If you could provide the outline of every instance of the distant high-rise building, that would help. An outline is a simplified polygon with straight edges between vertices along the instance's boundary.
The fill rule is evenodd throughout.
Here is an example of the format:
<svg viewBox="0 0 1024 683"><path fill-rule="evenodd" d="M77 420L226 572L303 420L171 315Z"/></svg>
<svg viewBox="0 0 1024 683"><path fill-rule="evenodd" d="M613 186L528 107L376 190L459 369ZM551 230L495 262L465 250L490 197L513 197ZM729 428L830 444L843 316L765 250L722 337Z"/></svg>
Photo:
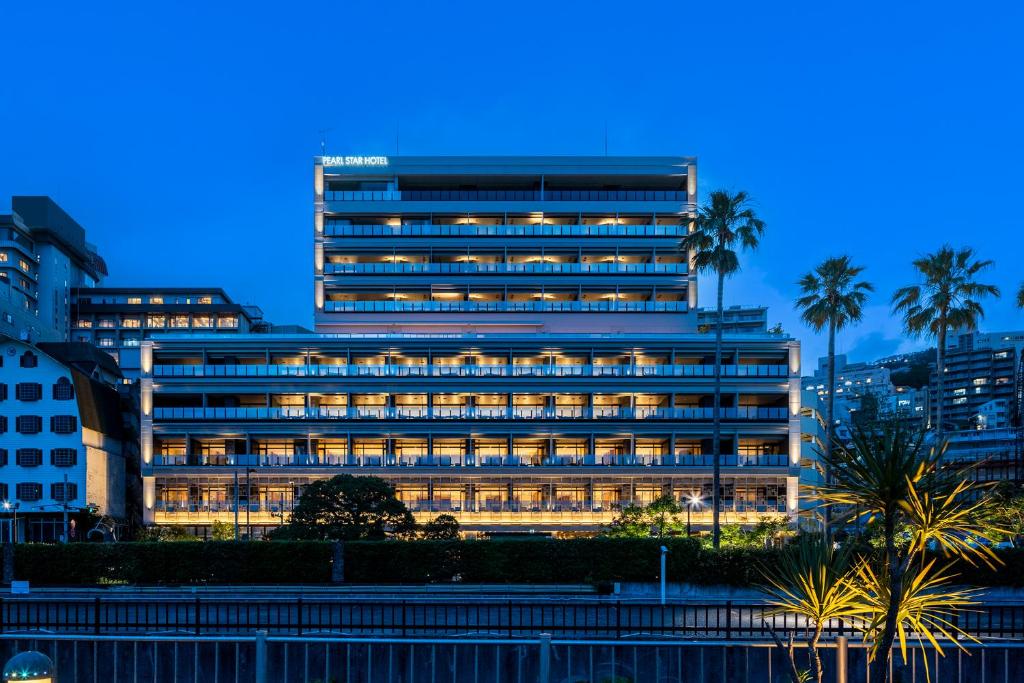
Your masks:
<svg viewBox="0 0 1024 683"><path fill-rule="evenodd" d="M86 242L84 229L48 196L17 196L12 198L12 213L0 216L0 332L24 341L67 341L71 328L70 313L71 293L74 288L97 286L106 274L106 267L93 246Z"/></svg>
<svg viewBox="0 0 1024 683"><path fill-rule="evenodd" d="M1024 330L1015 332L973 333L958 335L954 343L946 348L944 396L938 397L937 374L933 368L930 380L932 407L931 416L933 424L937 414L937 401L943 401L945 428L951 430L983 427L988 424L988 417L996 417L993 413L1003 406L1008 424L1019 425L1022 358L1024 354Z"/></svg>

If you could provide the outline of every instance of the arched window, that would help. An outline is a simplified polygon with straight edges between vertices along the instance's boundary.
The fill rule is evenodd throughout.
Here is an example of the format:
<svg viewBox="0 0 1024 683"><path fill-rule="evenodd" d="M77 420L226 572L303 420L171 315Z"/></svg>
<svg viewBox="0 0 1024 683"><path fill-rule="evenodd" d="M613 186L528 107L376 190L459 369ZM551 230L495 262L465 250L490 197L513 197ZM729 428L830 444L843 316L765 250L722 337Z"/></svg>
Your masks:
<svg viewBox="0 0 1024 683"><path fill-rule="evenodd" d="M53 386L52 391L53 400L70 400L74 398L74 386L68 378L61 376Z"/></svg>
<svg viewBox="0 0 1024 683"><path fill-rule="evenodd" d="M20 359L20 366L24 368L33 368L38 366L38 357L32 352L27 350L22 355Z"/></svg>

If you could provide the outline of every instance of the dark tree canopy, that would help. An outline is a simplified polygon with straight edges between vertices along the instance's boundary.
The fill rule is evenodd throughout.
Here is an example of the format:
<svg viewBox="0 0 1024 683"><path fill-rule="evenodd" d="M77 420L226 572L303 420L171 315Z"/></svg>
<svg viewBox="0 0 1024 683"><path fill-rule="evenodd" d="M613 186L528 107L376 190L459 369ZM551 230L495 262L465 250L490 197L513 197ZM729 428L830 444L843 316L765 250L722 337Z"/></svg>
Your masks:
<svg viewBox="0 0 1024 683"><path fill-rule="evenodd" d="M303 492L288 524L273 534L277 537L308 540L381 540L389 537L410 535L415 529L414 517L396 496L394 487L379 477L342 474L329 479L313 482Z"/></svg>
<svg viewBox="0 0 1024 683"><path fill-rule="evenodd" d="M422 538L429 540L454 540L459 538L460 525L458 521L453 515L447 514L441 514L424 524L422 531Z"/></svg>

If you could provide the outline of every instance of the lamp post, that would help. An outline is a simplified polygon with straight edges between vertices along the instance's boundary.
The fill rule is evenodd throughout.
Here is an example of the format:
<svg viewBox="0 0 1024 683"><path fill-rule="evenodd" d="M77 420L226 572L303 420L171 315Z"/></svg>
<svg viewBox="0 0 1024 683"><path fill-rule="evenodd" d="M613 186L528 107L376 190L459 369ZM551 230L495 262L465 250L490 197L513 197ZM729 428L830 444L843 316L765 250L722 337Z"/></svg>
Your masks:
<svg viewBox="0 0 1024 683"><path fill-rule="evenodd" d="M666 546L660 546L660 603L663 607L666 603L666 556L669 551Z"/></svg>
<svg viewBox="0 0 1024 683"><path fill-rule="evenodd" d="M54 668L52 660L46 655L37 651L26 651L18 654L8 660L3 669L2 679L4 683L55 683Z"/></svg>
<svg viewBox="0 0 1024 683"><path fill-rule="evenodd" d="M691 518L691 511L694 506L700 506L702 503L702 499L691 494L687 499L687 536L688 538L692 536Z"/></svg>
<svg viewBox="0 0 1024 683"><path fill-rule="evenodd" d="M12 503L5 499L0 505L4 511L10 513L13 517L8 521L9 527L9 532L7 541L11 543L17 543L17 512L20 506L18 502Z"/></svg>

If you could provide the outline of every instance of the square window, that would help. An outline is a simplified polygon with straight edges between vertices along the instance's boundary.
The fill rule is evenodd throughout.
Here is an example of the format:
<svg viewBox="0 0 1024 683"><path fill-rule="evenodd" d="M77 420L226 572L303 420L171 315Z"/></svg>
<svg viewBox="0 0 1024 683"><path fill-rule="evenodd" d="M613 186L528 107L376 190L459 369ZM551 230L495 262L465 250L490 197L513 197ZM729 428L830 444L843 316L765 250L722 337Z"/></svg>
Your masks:
<svg viewBox="0 0 1024 683"><path fill-rule="evenodd" d="M51 499L60 502L67 502L73 500L77 497L77 484L73 483L55 483L51 485Z"/></svg>
<svg viewBox="0 0 1024 683"><path fill-rule="evenodd" d="M38 383L25 382L16 385L16 396L17 400L30 402L39 401L42 397L42 385Z"/></svg>
<svg viewBox="0 0 1024 683"><path fill-rule="evenodd" d="M76 416L59 415L50 417L50 424L51 432L59 434L69 434L74 433L77 429L77 420Z"/></svg>
<svg viewBox="0 0 1024 683"><path fill-rule="evenodd" d="M58 448L50 450L51 462L52 465L58 467L71 467L77 465L77 457L78 453L77 449L71 448Z"/></svg>
<svg viewBox="0 0 1024 683"><path fill-rule="evenodd" d="M16 497L22 501L39 501L42 497L42 485L38 483L24 482L16 485Z"/></svg>
<svg viewBox="0 0 1024 683"><path fill-rule="evenodd" d="M42 450L34 448L22 448L16 450L16 464L21 467L39 467L42 463Z"/></svg>
<svg viewBox="0 0 1024 683"><path fill-rule="evenodd" d="M28 415L24 415L16 417L16 432L23 434L39 434L42 430L42 419L40 416Z"/></svg>

